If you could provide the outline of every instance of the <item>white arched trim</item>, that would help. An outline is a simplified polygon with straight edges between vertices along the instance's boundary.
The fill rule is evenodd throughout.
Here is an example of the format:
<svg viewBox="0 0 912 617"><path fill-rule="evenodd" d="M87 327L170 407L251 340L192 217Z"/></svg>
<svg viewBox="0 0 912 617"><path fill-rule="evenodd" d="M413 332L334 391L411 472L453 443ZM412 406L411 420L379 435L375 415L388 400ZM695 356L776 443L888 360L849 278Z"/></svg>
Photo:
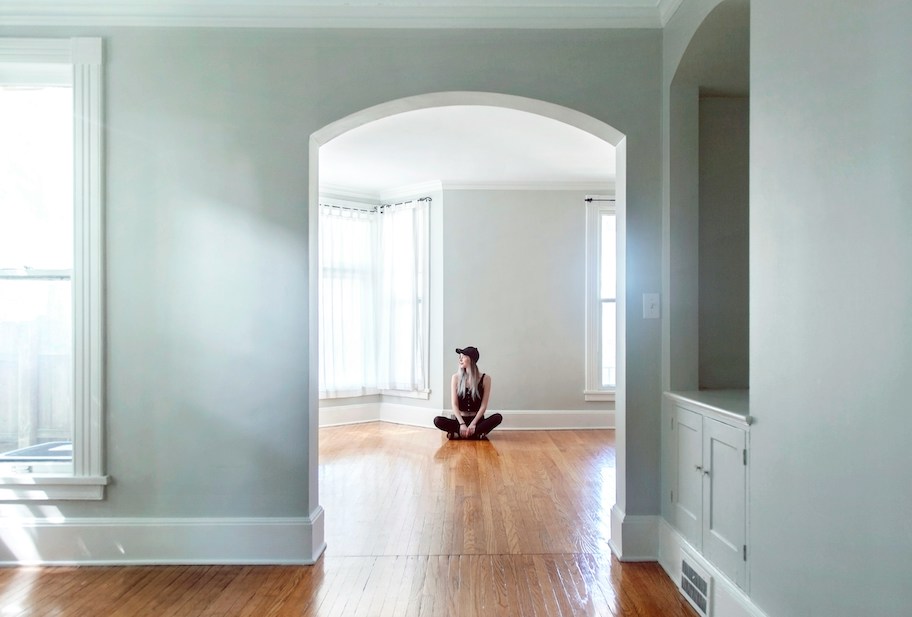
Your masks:
<svg viewBox="0 0 912 617"><path fill-rule="evenodd" d="M617 503L622 509L626 503L625 392L625 357L626 341L624 318L626 303L625 283L626 259L626 138L624 134L602 121L576 110L532 98L497 93L464 91L449 91L423 94L394 100L373 106L346 116L311 134L309 149L308 227L309 231L309 421L309 482L308 511L313 522L312 533L313 559L317 558L325 545L323 533L323 511L318 500L318 456L319 402L318 395L319 331L318 307L319 303L319 218L318 214L319 192L319 151L321 146L349 131L374 121L397 114L435 107L469 105L498 107L536 114L573 126L605 141L616 147L616 206L618 214L618 328L617 337L619 354L618 371L618 389L615 414L617 429Z"/></svg>
<svg viewBox="0 0 912 617"><path fill-rule="evenodd" d="M556 120L578 128L617 146L624 139L624 135L609 125L590 116L566 107L531 98L495 93L464 91L430 93L394 100L359 111L330 124L311 135L311 154L314 146L319 147L345 132L374 121L401 113L423 109L448 106L470 105L498 107L527 112Z"/></svg>

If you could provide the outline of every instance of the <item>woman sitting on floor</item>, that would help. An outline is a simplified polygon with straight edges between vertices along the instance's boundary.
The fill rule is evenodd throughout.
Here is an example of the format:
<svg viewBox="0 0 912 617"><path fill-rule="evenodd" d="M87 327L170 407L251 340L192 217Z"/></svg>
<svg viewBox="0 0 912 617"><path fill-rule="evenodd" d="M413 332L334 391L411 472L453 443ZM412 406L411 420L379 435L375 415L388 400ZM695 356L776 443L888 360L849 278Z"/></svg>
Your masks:
<svg viewBox="0 0 912 617"><path fill-rule="evenodd" d="M498 413L485 417L491 390L491 377L486 374L480 374L477 365L480 355L476 347L469 347L455 350L459 355L459 369L451 378L451 404L453 412L453 418L439 416L434 419L435 426L446 433L449 439L485 439L490 432L502 422L502 415Z"/></svg>

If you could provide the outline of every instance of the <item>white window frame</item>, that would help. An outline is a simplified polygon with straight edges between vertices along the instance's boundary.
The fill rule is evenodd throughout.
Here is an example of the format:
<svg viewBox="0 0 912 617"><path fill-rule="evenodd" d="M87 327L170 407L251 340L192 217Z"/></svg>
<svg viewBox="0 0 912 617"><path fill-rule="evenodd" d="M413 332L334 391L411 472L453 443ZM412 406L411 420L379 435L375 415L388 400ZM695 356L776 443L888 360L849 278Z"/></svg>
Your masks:
<svg viewBox="0 0 912 617"><path fill-rule="evenodd" d="M425 196L406 199L397 203L408 203L414 201L427 201L426 227L425 234L424 259L421 288L416 303L422 325L421 343L422 347L421 359L425 381L424 388L409 390L382 388L374 384L369 384L356 391L346 391L329 394L320 390L319 401L343 398L356 398L376 395L425 400L430 399L430 286L430 223L432 198ZM320 196L318 209L325 205L346 208L355 208L378 214L380 208L387 207L394 204L356 202L334 197ZM375 298L379 298L379 278L376 268L380 258L380 249L375 247L374 254L375 270L372 275L375 283ZM375 354L380 354L379 338L376 334L384 324L375 323L375 335L378 341ZM375 221L375 234L379 235L379 221ZM321 279L323 275L323 266L321 263L318 269ZM378 362L375 355L374 362L376 371Z"/></svg>
<svg viewBox="0 0 912 617"><path fill-rule="evenodd" d="M586 369L585 380L584 401L615 401L617 387L602 387L601 382L601 345L602 341L601 322L600 274L601 220L602 213L610 213L617 217L616 203L613 196L592 195L586 197L586 279L585 294L586 300L585 365ZM617 254L615 259L616 269L619 262ZM616 241L616 246L620 247L621 243ZM619 300L615 297L616 307ZM615 332L616 341L619 333Z"/></svg>
<svg viewBox="0 0 912 617"><path fill-rule="evenodd" d="M103 217L102 88L102 40L98 38L32 39L0 38L0 65L45 64L70 66L72 71L74 123L74 186L73 203L74 225L74 257L72 273L74 388L73 449L72 473L14 473L11 469L0 470L0 501L101 500L110 478L104 473L103 441L104 437L104 311Z"/></svg>
<svg viewBox="0 0 912 617"><path fill-rule="evenodd" d="M426 400L430 400L430 312L429 308L430 284L430 256L431 208L433 201L431 197L425 196L401 200L400 204L415 202L426 201L425 222L423 240L421 251L423 258L420 289L418 293L418 297L414 299L415 309L421 324L420 340L421 350L419 359L424 377L424 388L407 390L384 388L380 387L380 393L385 396ZM380 208L397 204L381 204ZM378 331L384 325L378 324Z"/></svg>
<svg viewBox="0 0 912 617"><path fill-rule="evenodd" d="M323 213L321 208L325 207L357 210L372 214L379 205L378 203L353 201L339 198L319 196L318 215L321 225L318 237L322 243L324 229L322 217ZM346 390L332 390L331 393L322 389L323 383L319 391L319 401L346 398L357 398L377 395L382 392L374 384L362 384L358 388ZM376 248L373 247L371 271L369 275L372 286L376 287ZM318 287L321 291L327 266L321 259L318 267L319 275L319 283ZM372 232L373 240L376 244L376 221L372 221ZM322 337L322 322L318 319L320 335L321 337L320 344L326 344ZM323 362L322 351L319 355L319 361ZM322 258L322 246L319 254ZM320 309L323 307L321 298Z"/></svg>

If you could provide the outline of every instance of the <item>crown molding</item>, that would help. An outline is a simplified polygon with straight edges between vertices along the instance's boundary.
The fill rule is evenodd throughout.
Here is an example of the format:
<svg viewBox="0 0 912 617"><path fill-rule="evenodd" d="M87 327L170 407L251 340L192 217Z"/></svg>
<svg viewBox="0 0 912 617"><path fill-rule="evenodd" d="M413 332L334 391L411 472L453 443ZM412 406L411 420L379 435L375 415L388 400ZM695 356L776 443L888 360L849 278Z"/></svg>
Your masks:
<svg viewBox="0 0 912 617"><path fill-rule="evenodd" d="M442 192L443 186L440 181L428 181L426 182L387 189L380 191L380 195L381 201L387 202L399 199L407 199Z"/></svg>
<svg viewBox="0 0 912 617"><path fill-rule="evenodd" d="M366 203L377 203L388 200L444 191L572 191L613 195L615 191L615 182L531 182L452 182L431 181L423 183L374 191L365 189L321 183L319 194L321 199L340 199Z"/></svg>
<svg viewBox="0 0 912 617"><path fill-rule="evenodd" d="M380 203L381 199L381 195L379 191L326 183L321 182L319 188L319 198L331 200L335 199L348 200L356 202L376 205Z"/></svg>
<svg viewBox="0 0 912 617"><path fill-rule="evenodd" d="M0 6L0 26L116 26L139 27L376 28L495 28L549 29L662 28L683 0L658 0L655 6L594 6L582 3L559 6L389 6L365 5L317 6L304 0L273 0L267 3L248 0L226 3L197 0L157 2L138 0L109 0L101 2L78 2L71 0L5 0Z"/></svg>
<svg viewBox="0 0 912 617"><path fill-rule="evenodd" d="M403 198L409 198L430 193L439 193L444 189L441 181L428 181L422 183L382 189L372 189L360 188L321 182L319 189L320 199L338 199L376 205L388 201Z"/></svg>
<svg viewBox="0 0 912 617"><path fill-rule="evenodd" d="M475 190L493 191L497 190L508 191L573 191L607 193L613 194L615 189L614 182L576 182L546 181L528 181L522 182L443 182L443 190L462 190L466 191Z"/></svg>

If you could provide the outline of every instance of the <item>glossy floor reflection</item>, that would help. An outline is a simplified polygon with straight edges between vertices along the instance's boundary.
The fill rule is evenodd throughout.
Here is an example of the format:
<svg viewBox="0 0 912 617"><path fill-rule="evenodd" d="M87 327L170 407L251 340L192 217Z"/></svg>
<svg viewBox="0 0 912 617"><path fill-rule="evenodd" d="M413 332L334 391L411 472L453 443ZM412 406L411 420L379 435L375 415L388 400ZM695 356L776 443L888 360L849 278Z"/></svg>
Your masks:
<svg viewBox="0 0 912 617"><path fill-rule="evenodd" d="M615 460L614 431L496 431L488 441L448 441L439 431L381 423L321 430L321 502L327 512L324 600L315 608L317 615L607 615L672 616L695 615L657 564L621 564L609 553L610 511L615 499ZM361 591L340 606L339 594L348 586Z"/></svg>
<svg viewBox="0 0 912 617"><path fill-rule="evenodd" d="M397 555L499 555L591 553L609 555L610 509L614 503L614 431L496 431L488 441L447 441L440 431L380 423L330 428L321 430L320 499L326 513L327 554L332 556Z"/></svg>
<svg viewBox="0 0 912 617"><path fill-rule="evenodd" d="M326 511L327 552L315 566L169 566L0 568L0 616L150 616L475 617L566 617L585 616L696 617L664 572L656 563L619 563L608 550L609 516L615 489L614 431L495 432L488 442L450 442L437 430L376 423L321 429L320 500Z"/></svg>

